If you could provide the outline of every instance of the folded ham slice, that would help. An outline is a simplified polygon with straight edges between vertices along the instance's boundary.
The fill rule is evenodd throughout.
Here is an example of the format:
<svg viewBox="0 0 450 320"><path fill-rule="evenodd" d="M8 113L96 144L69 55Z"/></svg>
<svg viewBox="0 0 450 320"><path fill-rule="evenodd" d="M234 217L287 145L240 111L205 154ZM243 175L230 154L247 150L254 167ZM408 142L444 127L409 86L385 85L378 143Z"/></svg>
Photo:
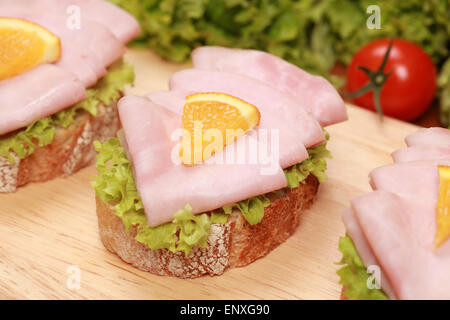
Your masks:
<svg viewBox="0 0 450 320"><path fill-rule="evenodd" d="M279 90L294 97L299 104L304 106L309 109L322 126L338 123L347 119L346 109L342 99L330 83L325 79L319 76L314 76L280 58L265 52L254 50L234 49L210 46L211 47L201 47L194 50L192 56L194 68L235 73L247 76L263 82L271 87Z"/></svg>
<svg viewBox="0 0 450 320"><path fill-rule="evenodd" d="M69 71L73 72L84 84L87 87L94 85L106 72L106 68L120 58L121 58L125 51L124 45L104 26L95 22L85 19L81 19L80 29L72 29L68 27L68 20L67 15L59 15L51 13L44 7L22 6L16 5L0 6L0 16L19 18L34 22L46 28L61 38L62 50L62 58L56 64Z"/></svg>
<svg viewBox="0 0 450 320"><path fill-rule="evenodd" d="M136 19L126 11L106 1L98 0L33 0L40 3L53 12L60 14L67 14L67 9L71 6L79 6L83 19L94 21L108 28L122 43L126 44L138 35L141 30L139 24Z"/></svg>
<svg viewBox="0 0 450 320"><path fill-rule="evenodd" d="M395 293L397 299L450 299L450 245L447 240L436 252L433 248L433 243L435 228L435 209L436 203L432 201L427 201L411 203L411 199L406 199L385 191L375 191L375 192L356 198L352 200L352 207L364 235Z"/></svg>
<svg viewBox="0 0 450 320"><path fill-rule="evenodd" d="M127 96L120 100L118 106L127 146L134 168L136 185L144 206L148 224L154 226L173 220L173 214L189 203L193 209L193 213L207 212L225 205L286 187L287 183L284 173L278 164L273 174L264 175L260 173L266 166L260 163L252 164L248 161L243 164L215 164L211 163L188 167L174 161L178 156L178 150L177 145L180 135L172 136L181 125L181 117L168 109L153 103L149 98L133 96ZM249 143L252 137L248 135L244 135L233 144L228 145L223 152L214 155L212 159L228 153L236 146Z"/></svg>
<svg viewBox="0 0 450 320"><path fill-rule="evenodd" d="M421 129L414 133L409 135L405 138L406 144L411 147L412 146L417 146L421 145L430 146L450 146L450 131L444 128L433 128Z"/></svg>
<svg viewBox="0 0 450 320"><path fill-rule="evenodd" d="M1 99L0 108L0 135L22 128L30 124L35 120L48 116L77 103L86 98L86 91L84 85L70 72L51 64L46 64L33 69L15 77L0 82L0 95Z"/></svg>
<svg viewBox="0 0 450 320"><path fill-rule="evenodd" d="M62 17L68 18L70 14L77 14L70 9L74 6L78 7L79 12L83 19L97 22L106 27L124 44L130 41L140 33L140 27L138 23L129 13L106 1L100 0L13 0L0 0L0 12L2 6L7 6L12 4L23 7L34 7L46 12L52 12Z"/></svg>
<svg viewBox="0 0 450 320"><path fill-rule="evenodd" d="M66 70L74 73L79 80L83 83L86 88L88 88L96 84L99 79L105 75L106 75L107 71L106 67L104 67L102 63L94 57L88 56L76 47L67 44L66 40L62 45L62 50L64 53L60 59L54 64Z"/></svg>
<svg viewBox="0 0 450 320"><path fill-rule="evenodd" d="M277 129L279 132L279 138L276 144L278 147L279 163L282 168L286 168L295 164L297 164L308 158L308 154L305 147L295 134L292 129L286 126L285 121L270 110L264 110L264 114L261 118L258 130L267 130L268 134L273 129ZM163 106L167 108L181 116L182 115L185 102L185 97L192 92L172 91L159 91L147 95L148 98L156 104ZM268 135L267 135L269 139L267 144L270 146L271 142L269 134ZM261 113L262 111L261 106L258 106Z"/></svg>
<svg viewBox="0 0 450 320"><path fill-rule="evenodd" d="M374 190L382 190L397 194L401 196L411 198L411 201L437 201L439 180L437 165L450 165L450 159L446 160L432 160L411 162L399 163L380 167L375 169L370 174L371 184Z"/></svg>
<svg viewBox="0 0 450 320"><path fill-rule="evenodd" d="M305 146L307 148L317 145L325 141L325 136L318 122L294 99L284 93L261 82L245 76L224 72L206 70L188 69L176 73L170 78L169 85L171 90L191 92L220 92L229 94L240 98L256 106L259 110L261 114L261 121L268 121L276 118L283 123L273 129L282 130L284 127L292 131Z"/></svg>
<svg viewBox="0 0 450 320"><path fill-rule="evenodd" d="M156 104L164 107L181 116L183 113L183 109L186 102L185 97L195 92L177 91L174 90L170 91L156 91L148 94L145 96Z"/></svg>
<svg viewBox="0 0 450 320"><path fill-rule="evenodd" d="M442 159L450 159L450 146L433 146L419 145L416 146L400 149L392 153L392 156L395 162L406 162L423 160Z"/></svg>

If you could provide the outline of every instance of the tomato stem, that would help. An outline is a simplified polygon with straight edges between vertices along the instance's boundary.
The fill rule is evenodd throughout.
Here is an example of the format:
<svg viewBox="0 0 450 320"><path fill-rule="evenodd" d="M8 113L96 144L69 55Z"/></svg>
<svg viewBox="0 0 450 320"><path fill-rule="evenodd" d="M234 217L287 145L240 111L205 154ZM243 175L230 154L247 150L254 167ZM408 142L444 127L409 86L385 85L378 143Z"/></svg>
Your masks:
<svg viewBox="0 0 450 320"><path fill-rule="evenodd" d="M384 69L386 65L389 57L393 42L393 39L391 39L381 64L378 70L373 71L364 66L357 66L362 71L368 76L369 80L365 85L356 91L343 95L347 98L354 98L364 94L373 90L374 94L374 102L375 108L381 119L383 116L383 114L380 100L381 90L384 84L393 72L385 73Z"/></svg>

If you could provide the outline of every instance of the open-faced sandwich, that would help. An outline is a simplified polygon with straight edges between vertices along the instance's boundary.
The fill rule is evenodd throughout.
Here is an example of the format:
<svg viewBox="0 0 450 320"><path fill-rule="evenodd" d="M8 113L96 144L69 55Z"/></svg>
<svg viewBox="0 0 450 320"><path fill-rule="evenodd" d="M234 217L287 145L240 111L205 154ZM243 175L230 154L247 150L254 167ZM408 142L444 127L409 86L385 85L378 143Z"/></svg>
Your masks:
<svg viewBox="0 0 450 320"><path fill-rule="evenodd" d="M170 78L170 91L154 92L146 96L126 96L119 101L118 108L123 129L117 137L103 143L96 142L98 175L93 184L96 194L98 220L101 239L107 249L138 268L152 273L187 278L221 274L228 268L243 266L267 254L290 236L299 224L301 212L311 206L320 182L325 181L326 157L330 156L326 146L328 136L321 126L340 122L347 118L344 103L336 91L325 79L311 75L279 58L263 52L213 47L202 47L193 52L194 68L178 72Z"/></svg>
<svg viewBox="0 0 450 320"><path fill-rule="evenodd" d="M370 181L374 192L351 199L351 207L344 212L343 217L347 235L339 240L339 249L344 254L341 262L344 266L338 272L343 286L342 299L450 299L450 130L442 128L430 128L420 130L406 137L407 148L395 151L392 155L395 163L375 169L370 174Z"/></svg>
<svg viewBox="0 0 450 320"><path fill-rule="evenodd" d="M126 43L136 36L140 31L137 21L127 13L111 4L100 0L0 0L0 188L0 192L14 192L16 188L30 182L46 181L60 175L68 175L94 161L95 153L92 144L94 140L104 141L116 135L119 125L116 106L126 84L132 83L134 76L132 67L122 61Z"/></svg>

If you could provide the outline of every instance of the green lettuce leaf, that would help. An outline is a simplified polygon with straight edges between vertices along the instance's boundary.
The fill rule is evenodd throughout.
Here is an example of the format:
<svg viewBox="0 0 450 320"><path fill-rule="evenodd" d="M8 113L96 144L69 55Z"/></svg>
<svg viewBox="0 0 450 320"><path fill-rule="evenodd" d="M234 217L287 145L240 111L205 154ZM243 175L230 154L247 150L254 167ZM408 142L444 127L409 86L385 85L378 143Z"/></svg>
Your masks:
<svg viewBox="0 0 450 320"><path fill-rule="evenodd" d="M211 223L219 224L223 224L227 223L229 216L230 215L223 212L212 212L211 215Z"/></svg>
<svg viewBox="0 0 450 320"><path fill-rule="evenodd" d="M96 116L98 106L102 102L107 105L119 98L120 92L122 92L126 84L132 84L134 80L134 74L132 66L120 61L108 68L108 72L94 87L87 89L87 99L75 105L48 117L35 121L26 128L0 137L0 157L7 157L12 164L15 160L15 155L22 159L32 154L37 146L45 146L52 143L57 127L61 127L66 128L74 123L77 113L83 110L89 112L92 116Z"/></svg>
<svg viewBox="0 0 450 320"><path fill-rule="evenodd" d="M344 294L349 300L388 300L388 298L382 289L369 289L367 285L367 281L370 276L365 267L357 251L351 238L347 236L339 238L339 249L343 255L342 259L338 264L345 265L336 272L340 277L340 283L346 287Z"/></svg>
<svg viewBox="0 0 450 320"><path fill-rule="evenodd" d="M254 225L258 223L263 219L264 215L264 209L270 205L270 200L264 195L259 195L261 196L256 196L233 204L222 207L224 213L228 215L232 213L233 208L239 209L242 214L247 221L250 225Z"/></svg>
<svg viewBox="0 0 450 320"><path fill-rule="evenodd" d="M207 242L210 232L211 219L209 215L205 213L197 215L192 215L192 208L188 205L183 209L174 214L174 218L173 223L178 227L180 231L179 236L179 240L177 243L177 249L184 251L186 256L187 256L194 245L198 245L200 247L207 247L208 243Z"/></svg>
<svg viewBox="0 0 450 320"><path fill-rule="evenodd" d="M45 146L52 143L55 132L55 128L51 116L40 120L35 121L25 129L13 134L8 134L0 137L0 157L7 157L10 163L15 163L15 155L22 159L30 155L34 152L36 145L41 146Z"/></svg>
<svg viewBox="0 0 450 320"><path fill-rule="evenodd" d="M287 179L289 188L296 188L302 183L304 184L307 177L312 174L318 178L319 182L327 181L327 176L325 173L327 166L326 158L332 158L330 151L326 147L327 143L329 139L329 135L326 131L326 141L325 143L309 149L308 150L309 158L300 163L283 170Z"/></svg>

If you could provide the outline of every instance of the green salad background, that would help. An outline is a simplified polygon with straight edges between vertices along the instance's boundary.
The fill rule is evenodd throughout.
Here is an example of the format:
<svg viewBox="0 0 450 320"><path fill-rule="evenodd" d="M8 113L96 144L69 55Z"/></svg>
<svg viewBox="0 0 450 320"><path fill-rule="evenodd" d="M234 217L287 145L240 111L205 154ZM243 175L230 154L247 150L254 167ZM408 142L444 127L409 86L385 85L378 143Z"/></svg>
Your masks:
<svg viewBox="0 0 450 320"><path fill-rule="evenodd" d="M345 82L344 76L332 75L333 68L337 65L347 65L355 52L365 44L377 38L386 37L399 37L420 45L432 58L439 71L437 98L441 108L441 123L446 126L450 126L450 2L446 0L414 0L402 1L380 0L195 0L109 0L129 11L138 19L143 29L141 36L133 43L151 48L167 59L179 62L188 60L192 48L203 45L214 45L264 50L281 57L312 73L327 77L338 88ZM369 16L366 12L367 6L377 4L381 9L381 30L371 30L366 27L366 21Z"/></svg>

